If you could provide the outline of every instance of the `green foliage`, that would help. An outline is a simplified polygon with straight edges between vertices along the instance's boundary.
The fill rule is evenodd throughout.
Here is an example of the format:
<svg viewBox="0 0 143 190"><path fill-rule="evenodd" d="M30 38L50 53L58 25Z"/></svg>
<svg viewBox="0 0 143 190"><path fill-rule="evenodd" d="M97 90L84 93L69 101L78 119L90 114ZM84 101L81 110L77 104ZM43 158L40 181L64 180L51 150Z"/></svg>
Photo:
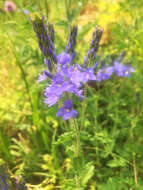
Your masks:
<svg viewBox="0 0 143 190"><path fill-rule="evenodd" d="M83 168L80 174L81 180L80 178L82 186L88 185L87 184L88 182L94 174L94 165L90 162L88 163L84 166L84 170Z"/></svg>

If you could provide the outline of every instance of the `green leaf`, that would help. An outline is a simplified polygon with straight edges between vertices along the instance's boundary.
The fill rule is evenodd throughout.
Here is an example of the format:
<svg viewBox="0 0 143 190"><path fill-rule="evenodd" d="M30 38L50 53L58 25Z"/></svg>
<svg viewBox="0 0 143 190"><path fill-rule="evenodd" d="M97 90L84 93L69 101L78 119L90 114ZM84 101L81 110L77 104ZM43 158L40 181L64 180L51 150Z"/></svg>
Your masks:
<svg viewBox="0 0 143 190"><path fill-rule="evenodd" d="M65 133L60 136L59 137L57 141L57 142L54 143L57 145L64 144L68 142L72 142L73 136L74 136L72 132L67 132Z"/></svg>
<svg viewBox="0 0 143 190"><path fill-rule="evenodd" d="M94 174L94 164L93 166L92 162L88 162L84 167L82 171L81 172L81 183L84 187L85 186Z"/></svg>
<svg viewBox="0 0 143 190"><path fill-rule="evenodd" d="M107 163L108 166L112 168L117 167L122 167L126 166L126 160L122 158L117 159L111 160Z"/></svg>

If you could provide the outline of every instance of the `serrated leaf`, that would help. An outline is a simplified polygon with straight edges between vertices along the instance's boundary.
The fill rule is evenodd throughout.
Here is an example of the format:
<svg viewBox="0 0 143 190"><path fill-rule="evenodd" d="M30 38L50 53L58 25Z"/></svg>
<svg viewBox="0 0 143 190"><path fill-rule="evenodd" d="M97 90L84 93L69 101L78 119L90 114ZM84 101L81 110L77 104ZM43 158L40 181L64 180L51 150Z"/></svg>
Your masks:
<svg viewBox="0 0 143 190"><path fill-rule="evenodd" d="M108 166L112 168L117 167L122 167L126 166L126 160L122 158L119 159L111 160L107 163L107 167Z"/></svg>
<svg viewBox="0 0 143 190"><path fill-rule="evenodd" d="M91 178L94 174L94 165L90 162L86 164L82 172L81 173L81 183L84 187L87 183Z"/></svg>
<svg viewBox="0 0 143 190"><path fill-rule="evenodd" d="M54 143L57 145L63 144L67 142L72 142L73 134L72 132L67 132L65 133L60 136L59 137L57 141L57 142Z"/></svg>

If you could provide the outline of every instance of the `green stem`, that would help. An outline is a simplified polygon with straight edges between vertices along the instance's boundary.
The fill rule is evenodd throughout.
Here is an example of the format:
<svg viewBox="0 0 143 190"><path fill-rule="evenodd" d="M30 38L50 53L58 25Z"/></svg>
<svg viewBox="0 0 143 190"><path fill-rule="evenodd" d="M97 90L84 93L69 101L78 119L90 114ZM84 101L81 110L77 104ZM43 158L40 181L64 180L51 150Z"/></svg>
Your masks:
<svg viewBox="0 0 143 190"><path fill-rule="evenodd" d="M68 127L67 122L66 120L63 120L64 125L66 130L68 131ZM60 99L58 102L58 108L62 107L62 103Z"/></svg>
<svg viewBox="0 0 143 190"><path fill-rule="evenodd" d="M75 118L74 120L73 118L74 123L75 137L75 157L79 157L79 152L80 146L79 148L80 144L79 133L78 128L76 124Z"/></svg>
<svg viewBox="0 0 143 190"><path fill-rule="evenodd" d="M84 127L84 122L85 112L86 106L86 102L85 97L82 103L82 111L81 124L80 130L82 130ZM85 86L83 94L86 98L87 90L87 86Z"/></svg>
<svg viewBox="0 0 143 190"><path fill-rule="evenodd" d="M78 158L80 154L80 138L78 126L77 127L76 121L77 120L73 119L74 124L75 136L75 158ZM79 188L80 186L80 181L79 176L77 173L75 176L76 187Z"/></svg>

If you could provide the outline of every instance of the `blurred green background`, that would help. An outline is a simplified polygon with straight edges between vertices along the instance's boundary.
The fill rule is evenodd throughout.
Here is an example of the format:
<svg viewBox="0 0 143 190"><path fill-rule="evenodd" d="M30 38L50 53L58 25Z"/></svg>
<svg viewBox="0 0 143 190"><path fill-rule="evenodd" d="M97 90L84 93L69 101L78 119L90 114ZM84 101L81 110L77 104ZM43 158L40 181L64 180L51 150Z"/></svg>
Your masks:
<svg viewBox="0 0 143 190"><path fill-rule="evenodd" d="M101 45L98 54L97 59L109 63L112 57L117 58L123 51L127 52L124 61L131 63L135 70L130 79L114 78L104 83L104 88L99 90L90 90L88 94L86 115L85 122L85 131L82 138L82 145L88 161L92 161L94 168L92 175L87 176L86 185L85 189L90 190L130 190L143 190L143 100L143 1L133 0L51 0L17 0L13 1L16 5L16 10L12 12L5 12L5 1L1 0L0 3L0 165L4 165L13 179L23 175L29 189L46 190L53 190L62 189L71 190L67 176L71 166L70 160L65 152L60 150L68 149L70 139L66 136L66 132L61 121L55 117L56 113L56 108L48 108L43 102L43 92L44 86L37 84L38 74L44 70L44 58L38 46L37 40L28 16L23 11L28 10L30 14L37 12L37 13L46 17L48 21L54 24L56 37L56 52L59 53L65 48L68 37L70 24L78 24L78 36L76 49L78 53L78 59L82 64L82 57L87 53L94 28L97 25L104 29Z"/></svg>

